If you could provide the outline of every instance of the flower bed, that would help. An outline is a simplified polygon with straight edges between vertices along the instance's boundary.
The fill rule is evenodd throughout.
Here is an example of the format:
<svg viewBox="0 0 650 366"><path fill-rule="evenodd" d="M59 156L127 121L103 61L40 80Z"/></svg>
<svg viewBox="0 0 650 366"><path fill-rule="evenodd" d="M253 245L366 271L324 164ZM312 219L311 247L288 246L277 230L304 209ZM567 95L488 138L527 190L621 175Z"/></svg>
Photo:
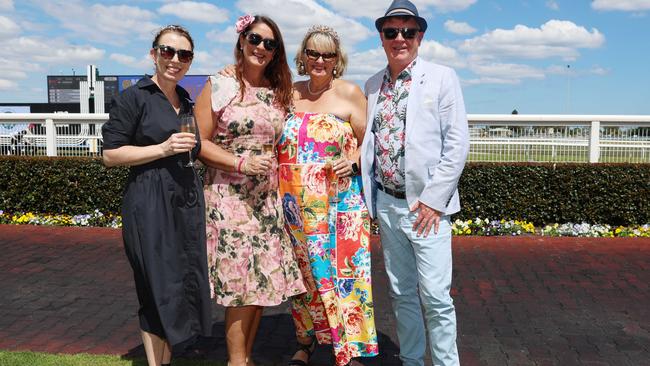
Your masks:
<svg viewBox="0 0 650 366"><path fill-rule="evenodd" d="M530 235L557 236L590 237L650 237L650 224L635 226L623 226L613 227L609 225L584 223L578 224L571 223L547 225L542 228L536 228L532 223L522 220L493 220L477 218L468 220L455 220L452 224L452 234L459 236L475 235L480 236L507 236ZM121 216L101 213L98 209L89 214L75 215L66 215L36 214L31 212L23 213L6 213L0 209L0 224L29 225L67 226L88 227L103 227L120 228L122 224Z"/></svg>
<svg viewBox="0 0 650 366"><path fill-rule="evenodd" d="M650 224L634 226L621 226L615 227L605 224L591 224L585 223L577 224L571 223L547 225L541 228L536 228L531 222L516 220L493 220L476 218L464 221L462 220L454 220L452 227L452 233L455 235L481 235L485 236L526 235L560 236L581 237L650 237Z"/></svg>
<svg viewBox="0 0 650 366"><path fill-rule="evenodd" d="M120 228L122 224L121 216L108 214L106 215L97 210L89 214L74 215L56 214L58 215L44 214L36 214L31 212L23 213L16 213L10 214L0 210L0 224L31 225L66 226L91 227L105 227Z"/></svg>

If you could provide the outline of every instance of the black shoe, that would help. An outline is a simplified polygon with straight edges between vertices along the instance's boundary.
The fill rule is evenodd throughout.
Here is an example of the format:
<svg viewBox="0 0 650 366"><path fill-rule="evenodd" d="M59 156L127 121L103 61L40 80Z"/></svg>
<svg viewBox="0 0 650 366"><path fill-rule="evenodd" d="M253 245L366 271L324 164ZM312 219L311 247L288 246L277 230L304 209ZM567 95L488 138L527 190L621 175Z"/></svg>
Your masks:
<svg viewBox="0 0 650 366"><path fill-rule="evenodd" d="M298 348L294 354L295 358L295 354L301 351L307 355L307 362L297 359L292 359L288 362L288 366L308 366L311 357L316 347L317 341L313 336L311 344L303 344L298 342L297 346Z"/></svg>

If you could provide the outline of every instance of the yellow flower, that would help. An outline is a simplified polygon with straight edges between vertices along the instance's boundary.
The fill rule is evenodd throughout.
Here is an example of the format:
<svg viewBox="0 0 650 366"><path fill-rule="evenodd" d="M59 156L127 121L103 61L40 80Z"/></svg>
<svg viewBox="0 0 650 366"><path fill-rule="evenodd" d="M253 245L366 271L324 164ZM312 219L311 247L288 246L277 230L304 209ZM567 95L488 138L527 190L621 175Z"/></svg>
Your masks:
<svg viewBox="0 0 650 366"><path fill-rule="evenodd" d="M307 136L314 139L317 142L329 142L339 140L341 139L343 132L340 127L341 122L331 115L329 114L317 114L310 117L310 122L308 125Z"/></svg>

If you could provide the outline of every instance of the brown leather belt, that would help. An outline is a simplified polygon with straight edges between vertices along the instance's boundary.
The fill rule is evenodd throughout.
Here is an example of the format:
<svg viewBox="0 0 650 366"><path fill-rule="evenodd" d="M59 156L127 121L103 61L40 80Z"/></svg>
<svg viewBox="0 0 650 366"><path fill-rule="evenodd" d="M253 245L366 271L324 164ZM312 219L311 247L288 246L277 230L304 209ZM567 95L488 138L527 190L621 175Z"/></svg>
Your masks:
<svg viewBox="0 0 650 366"><path fill-rule="evenodd" d="M405 192L396 191L386 187L378 183L377 184L378 189L398 199L406 199L406 197Z"/></svg>

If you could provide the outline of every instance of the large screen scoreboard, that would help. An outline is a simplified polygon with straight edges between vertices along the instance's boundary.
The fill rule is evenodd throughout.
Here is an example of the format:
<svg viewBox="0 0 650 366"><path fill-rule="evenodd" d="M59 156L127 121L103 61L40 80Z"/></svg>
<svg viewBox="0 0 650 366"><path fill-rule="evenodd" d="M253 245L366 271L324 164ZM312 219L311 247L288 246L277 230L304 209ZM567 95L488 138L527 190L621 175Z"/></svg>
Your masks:
<svg viewBox="0 0 650 366"><path fill-rule="evenodd" d="M48 102L56 104L63 103L80 103L80 98L79 86L81 81L87 81L86 75L62 76L47 76L48 90ZM113 97L117 96L121 92L130 86L134 85L144 76L138 75L114 75L110 76L98 76L97 81L104 81L104 99L106 104L110 103ZM207 79L207 75L187 75L178 83L189 92L192 100L196 100Z"/></svg>

